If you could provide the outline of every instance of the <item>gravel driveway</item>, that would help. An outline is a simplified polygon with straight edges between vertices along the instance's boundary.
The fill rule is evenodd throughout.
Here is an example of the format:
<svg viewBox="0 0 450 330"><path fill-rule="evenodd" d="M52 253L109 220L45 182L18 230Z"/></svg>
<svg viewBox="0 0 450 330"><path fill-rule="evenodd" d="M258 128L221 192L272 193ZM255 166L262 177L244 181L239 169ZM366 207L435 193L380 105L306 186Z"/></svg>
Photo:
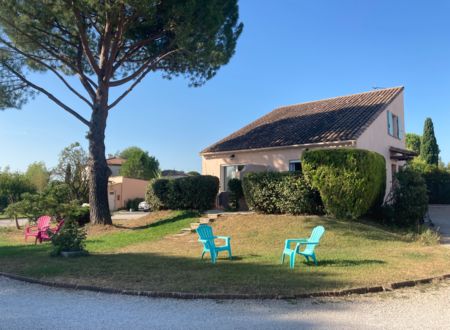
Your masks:
<svg viewBox="0 0 450 330"><path fill-rule="evenodd" d="M49 288L38 285L24 283L0 277L0 329L184 329L201 329L205 328L222 329L337 329L374 329L378 328L393 329L450 329L450 282L423 287L369 296L333 299L312 299L292 301L225 301L156 299Z"/></svg>
<svg viewBox="0 0 450 330"><path fill-rule="evenodd" d="M432 221L439 230L441 237L441 243L446 247L450 248L450 205L429 205L429 214Z"/></svg>

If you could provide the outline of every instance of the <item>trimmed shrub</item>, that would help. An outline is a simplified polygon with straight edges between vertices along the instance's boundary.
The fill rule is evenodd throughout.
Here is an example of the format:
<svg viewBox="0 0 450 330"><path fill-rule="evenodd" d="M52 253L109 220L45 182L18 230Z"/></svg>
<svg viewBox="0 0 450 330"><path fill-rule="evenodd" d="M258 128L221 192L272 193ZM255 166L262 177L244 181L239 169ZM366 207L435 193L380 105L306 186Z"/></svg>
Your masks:
<svg viewBox="0 0 450 330"><path fill-rule="evenodd" d="M202 175L200 176L193 176L174 179L156 179L151 181L148 187L146 196L146 200L149 204L152 210L169 209L182 209L205 210L214 207L219 187L219 178L212 176Z"/></svg>
<svg viewBox="0 0 450 330"><path fill-rule="evenodd" d="M69 220L76 221L79 226L83 226L90 222L90 208L76 205L72 205L74 206L68 208L66 212L66 218Z"/></svg>
<svg viewBox="0 0 450 330"><path fill-rule="evenodd" d="M399 227L404 227L415 228L420 232L420 226L427 211L428 207L428 199L425 181L419 172L411 168L405 168L396 173L394 185L384 206L385 216L389 223L393 224Z"/></svg>
<svg viewBox="0 0 450 330"><path fill-rule="evenodd" d="M238 178L234 178L229 180L228 185L228 189L230 193L229 196L229 207L233 210L238 210L240 206L239 204L239 200L243 197L243 192L241 180L237 179Z"/></svg>
<svg viewBox="0 0 450 330"><path fill-rule="evenodd" d="M312 189L300 173L288 172L262 172L258 173L249 173L244 176L243 181L243 190L246 202L251 209L263 213L274 214L279 213L302 214L316 214L321 212L322 204L317 190Z"/></svg>
<svg viewBox="0 0 450 330"><path fill-rule="evenodd" d="M425 180L427 188L429 200L429 204L450 204L450 173L443 169L435 167L435 168L429 170L422 173L422 175Z"/></svg>
<svg viewBox="0 0 450 330"><path fill-rule="evenodd" d="M133 210L138 210L139 203L140 203L145 200L142 198L133 198L135 199L130 199L126 201L126 209L128 210L132 209Z"/></svg>
<svg viewBox="0 0 450 330"><path fill-rule="evenodd" d="M342 148L338 149L323 149L308 151L303 154L302 168L306 179L312 187L316 188L320 193L326 212L338 218L345 218L356 219L365 214L372 208L377 206L382 203L385 191L386 173L386 166L384 157L377 153L365 150L355 149Z"/></svg>
<svg viewBox="0 0 450 330"><path fill-rule="evenodd" d="M51 241L53 248L51 255L55 256L59 256L63 251L71 252L78 251L85 251L85 247L86 233L85 229L79 227L76 221L71 220L67 220L64 224L59 232L51 236Z"/></svg>

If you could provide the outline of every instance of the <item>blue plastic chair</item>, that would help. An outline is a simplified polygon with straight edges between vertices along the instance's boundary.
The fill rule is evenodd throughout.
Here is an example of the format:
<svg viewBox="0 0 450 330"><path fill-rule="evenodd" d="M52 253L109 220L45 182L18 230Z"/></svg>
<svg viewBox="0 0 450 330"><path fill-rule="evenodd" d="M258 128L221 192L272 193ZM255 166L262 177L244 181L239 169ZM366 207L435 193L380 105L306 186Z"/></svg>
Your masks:
<svg viewBox="0 0 450 330"><path fill-rule="evenodd" d="M318 226L313 229L310 237L307 239L303 238L297 239L287 239L285 242L285 246L281 258L281 262L283 265L286 254L290 259L290 268L293 269L295 264L295 260L296 254L303 255L309 263L309 257L313 260L315 265L317 266L316 256L314 252L315 247L318 245L321 237L325 233L325 228L322 226ZM291 250L291 243L296 243L295 248ZM300 251L300 247L305 244L305 249L302 251Z"/></svg>
<svg viewBox="0 0 450 330"><path fill-rule="evenodd" d="M228 251L229 259L232 259L230 240L232 238L225 236L214 236L212 229L209 225L202 224L195 230L199 236L199 240L197 240L203 244L203 249L201 258L203 259L205 253L210 253L212 263L215 264L219 252L224 251ZM225 241L225 245L220 246L216 246L215 239L221 239Z"/></svg>

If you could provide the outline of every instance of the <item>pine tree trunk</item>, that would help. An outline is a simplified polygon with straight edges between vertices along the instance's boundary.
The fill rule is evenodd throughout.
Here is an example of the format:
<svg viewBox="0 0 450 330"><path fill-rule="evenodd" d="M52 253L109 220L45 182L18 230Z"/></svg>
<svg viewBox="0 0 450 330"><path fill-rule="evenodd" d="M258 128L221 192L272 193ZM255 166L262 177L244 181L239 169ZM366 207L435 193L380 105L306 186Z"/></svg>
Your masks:
<svg viewBox="0 0 450 330"><path fill-rule="evenodd" d="M89 191L90 219L93 224L102 224L107 225L112 223L108 200L108 179L110 174L110 170L107 165L105 154L105 142L104 144L106 124L108 113L106 107L98 103L94 108L92 114L90 128L87 137L89 141Z"/></svg>

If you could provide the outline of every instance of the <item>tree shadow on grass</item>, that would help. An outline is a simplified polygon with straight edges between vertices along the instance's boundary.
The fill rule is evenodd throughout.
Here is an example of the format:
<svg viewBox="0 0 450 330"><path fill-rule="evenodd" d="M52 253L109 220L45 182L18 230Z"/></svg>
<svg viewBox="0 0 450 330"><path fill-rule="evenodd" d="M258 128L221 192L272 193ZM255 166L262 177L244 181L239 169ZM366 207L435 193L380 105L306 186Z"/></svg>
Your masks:
<svg viewBox="0 0 450 330"><path fill-rule="evenodd" d="M377 265L386 264L386 262L381 260L371 259L358 260L342 259L328 260L324 259L326 260L319 260L318 262L318 266L322 266L326 267L330 266L339 267L351 267L360 266L373 265Z"/></svg>
<svg viewBox="0 0 450 330"><path fill-rule="evenodd" d="M264 263L244 262L250 258L238 257L232 260L221 258L213 265L209 258L205 259L148 253L92 254L87 257L72 258L50 257L48 253L50 249L31 249L27 246L7 246L0 249L0 262L2 271L51 280L120 289L127 289L168 292L247 294L270 294L275 295L284 294L288 295L347 287L352 283L336 277L336 273L323 267L314 267L290 269L285 265L278 264L278 260L273 263Z"/></svg>
<svg viewBox="0 0 450 330"><path fill-rule="evenodd" d="M172 223L190 218L196 218L200 216L198 212L190 211L188 212L184 212L180 214L172 216L172 217L160 220L146 225L133 227L129 227L118 224L113 224L113 227L120 228L118 229L135 230L141 230L156 227L170 223Z"/></svg>

